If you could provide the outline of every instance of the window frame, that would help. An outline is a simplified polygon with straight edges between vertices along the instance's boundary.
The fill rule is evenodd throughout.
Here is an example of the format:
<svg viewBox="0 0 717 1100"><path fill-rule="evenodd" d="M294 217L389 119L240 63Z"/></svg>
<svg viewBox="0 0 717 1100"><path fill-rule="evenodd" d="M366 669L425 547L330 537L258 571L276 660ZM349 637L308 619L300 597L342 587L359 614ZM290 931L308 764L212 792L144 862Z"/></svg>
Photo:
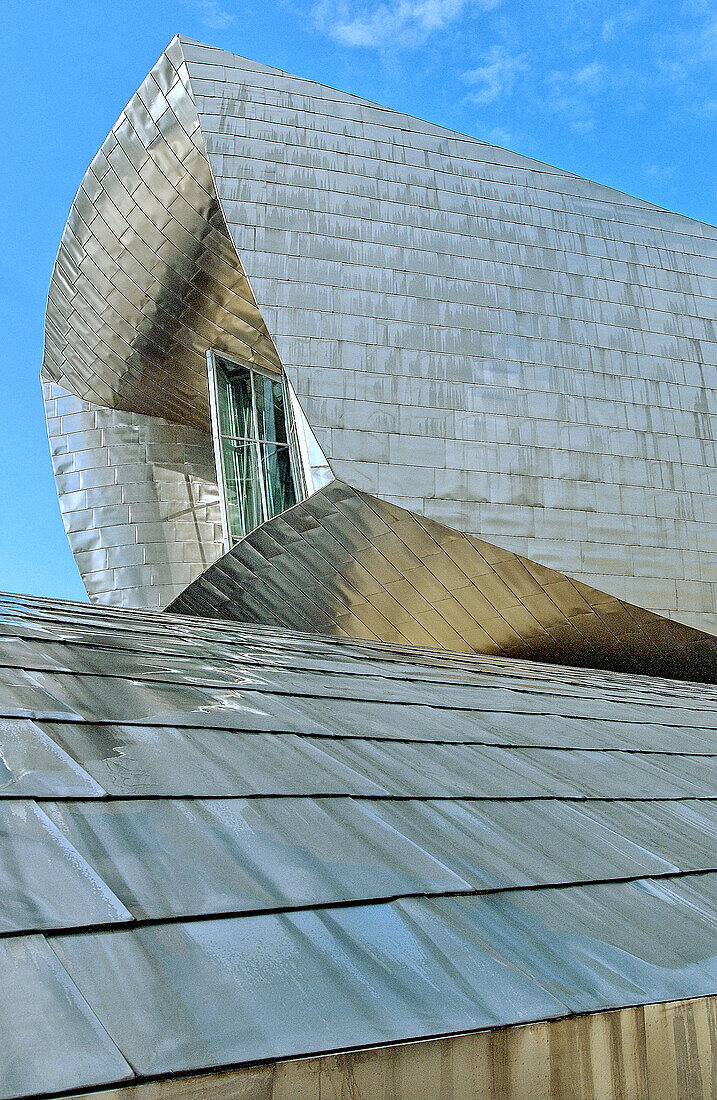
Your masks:
<svg viewBox="0 0 717 1100"><path fill-rule="evenodd" d="M255 389L252 378L250 386L253 437L226 436L222 434L219 411L219 366L215 359L223 360L254 375L267 378L274 382L280 381L282 387L287 443L273 443L277 447L287 446L294 493L297 503L306 496L307 479L304 464L305 459L299 444L299 434L294 423L294 410L291 391L287 385L283 371L275 371L262 367L220 350L208 349L206 354L212 438L219 491L219 499L225 552L247 535L237 537L232 533L222 444L225 439L254 445L257 449L259 468L258 481L263 516L262 524L270 519L267 495L266 472L262 468L262 445L272 445L272 441L261 439Z"/></svg>

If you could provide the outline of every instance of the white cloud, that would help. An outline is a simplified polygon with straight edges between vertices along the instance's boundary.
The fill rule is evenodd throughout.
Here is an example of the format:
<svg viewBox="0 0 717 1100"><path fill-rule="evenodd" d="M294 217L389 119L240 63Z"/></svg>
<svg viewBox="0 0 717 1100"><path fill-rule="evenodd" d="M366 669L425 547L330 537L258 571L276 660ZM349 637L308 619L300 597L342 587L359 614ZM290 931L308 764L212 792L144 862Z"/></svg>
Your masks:
<svg viewBox="0 0 717 1100"><path fill-rule="evenodd" d="M609 17L603 20L601 28L601 34L604 41L608 42L612 42L624 35L628 28L641 18L641 11L636 7L629 7L618 11Z"/></svg>
<svg viewBox="0 0 717 1100"><path fill-rule="evenodd" d="M528 68L527 54L511 55L501 46L495 45L482 58L483 64L475 69L462 74L465 82L476 88L468 97L474 104L485 105L491 103L500 97L510 93L519 74Z"/></svg>
<svg viewBox="0 0 717 1100"><path fill-rule="evenodd" d="M675 173L675 166L664 166L653 164L643 166L642 171L643 175L660 183L665 184L672 178Z"/></svg>
<svg viewBox="0 0 717 1100"><path fill-rule="evenodd" d="M598 62L594 62L572 72L572 79L576 86L587 89L592 92L598 90L602 82L603 72L602 66Z"/></svg>
<svg viewBox="0 0 717 1100"><path fill-rule="evenodd" d="M584 95L592 95L599 91L603 83L604 75L603 65L595 61L579 68L560 71L553 71L549 76L549 83L557 94L569 97Z"/></svg>
<svg viewBox="0 0 717 1100"><path fill-rule="evenodd" d="M687 80L696 78L702 81L709 77L717 58L717 16L710 14L707 18L694 20L690 25L665 34L658 39L658 66L663 75L669 80L684 87Z"/></svg>
<svg viewBox="0 0 717 1100"><path fill-rule="evenodd" d="M546 99L546 107L554 113L563 115L574 133L587 133L595 126L591 116L592 102L605 85L605 70L601 64L595 61L578 68L552 72L547 76L548 95Z"/></svg>
<svg viewBox="0 0 717 1100"><path fill-rule="evenodd" d="M479 8L487 11L496 8L503 0L396 0L392 3L352 3L347 0L320 0L313 8L314 21L320 30L342 45L373 48L418 46L425 42L428 37L458 19L469 8Z"/></svg>
<svg viewBox="0 0 717 1100"><path fill-rule="evenodd" d="M195 6L201 17L203 23L213 29L222 29L227 27L234 21L235 17L232 13L222 8L217 0L195 0Z"/></svg>
<svg viewBox="0 0 717 1100"><path fill-rule="evenodd" d="M475 132L481 140L493 145L510 148L514 145L513 135L506 129L499 127L484 127L481 123L477 123Z"/></svg>
<svg viewBox="0 0 717 1100"><path fill-rule="evenodd" d="M594 128L594 120L591 118L585 118L581 119L576 119L569 124L572 131L577 134L583 134L591 132Z"/></svg>

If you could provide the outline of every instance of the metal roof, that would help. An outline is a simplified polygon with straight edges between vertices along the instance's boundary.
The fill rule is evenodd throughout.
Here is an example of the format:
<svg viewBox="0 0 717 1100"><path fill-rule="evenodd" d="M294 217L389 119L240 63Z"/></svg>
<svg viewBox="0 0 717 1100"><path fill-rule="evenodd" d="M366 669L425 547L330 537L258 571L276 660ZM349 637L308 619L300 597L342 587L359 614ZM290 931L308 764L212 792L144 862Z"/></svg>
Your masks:
<svg viewBox="0 0 717 1100"><path fill-rule="evenodd" d="M705 685L305 635L289 630L5 596L0 609L0 1097L48 1094L255 1062L711 994L717 981L717 690Z"/></svg>

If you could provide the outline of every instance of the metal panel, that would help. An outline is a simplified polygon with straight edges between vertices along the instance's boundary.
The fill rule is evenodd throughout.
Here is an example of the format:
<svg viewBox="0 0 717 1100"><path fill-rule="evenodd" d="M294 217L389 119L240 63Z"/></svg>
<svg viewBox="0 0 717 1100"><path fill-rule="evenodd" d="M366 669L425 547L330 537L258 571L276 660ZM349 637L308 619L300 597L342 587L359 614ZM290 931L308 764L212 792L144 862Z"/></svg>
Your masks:
<svg viewBox="0 0 717 1100"><path fill-rule="evenodd" d="M373 1100L377 1096L389 1096L394 1100L411 1100L440 1096L442 1100L466 1100L467 1096L507 1100L613 1100L655 1100L713 1100L717 1060L717 1002L713 997L633 1008L512 1027L308 1059L282 1061L261 1067L174 1079L171 1095L179 1100L296 1100L313 1100L350 1095L353 1100ZM148 1083L100 1093L84 1094L87 1100L167 1100L166 1083Z"/></svg>
<svg viewBox="0 0 717 1100"><path fill-rule="evenodd" d="M133 1076L131 1069L42 937L30 936L0 942L0 1031L2 1038L0 1053L0 1096L3 1100L38 1093L45 1093L124 1080Z"/></svg>
<svg viewBox="0 0 717 1100"><path fill-rule="evenodd" d="M472 1079L507 1096L508 1065L522 1086L537 1073L548 1097L569 1087L554 1065L578 1057L585 1096L640 1095L635 1082L650 1057L656 1067L646 1095L672 1095L677 1064L695 1097L713 1064L710 1012L693 1000L716 989L717 872L714 865L715 687L508 659L298 634L283 629L0 595L0 666L10 709L55 712L56 720L6 719L0 730L8 802L2 803L6 927L0 930L2 951L24 951L21 921L35 922L142 1083L148 1073L196 1074L200 1069L348 1048L339 1076L305 1063L274 1077L277 1086L311 1097L301 1073L323 1074L324 1091L364 1082L357 1047L475 1029L498 1028L465 1064L459 1054L440 1079L461 1098ZM55 1010L53 970L39 970L43 996L17 984L2 1024L8 1051L44 1039L47 1022L35 1026L33 1012L46 1012L65 1048L58 1059L17 1060L24 1088L41 1094L115 1084L130 1070L106 1067L105 1046L67 1034L64 1011L77 1023L72 997ZM572 1038L519 1039L517 1023L643 1005L640 1027L603 1016L574 1025ZM403 1084L434 1080L429 1055L415 1049L374 1072L401 1072ZM644 1007L649 1000L692 999L677 1015ZM69 1064L90 1046L81 1074ZM18 796L37 794L39 811Z"/></svg>
<svg viewBox="0 0 717 1100"><path fill-rule="evenodd" d="M100 876L56 827L40 807L29 801L14 801L0 804L0 895L3 901L0 916L0 932L89 925L130 919L130 913L106 885Z"/></svg>
<svg viewBox="0 0 717 1100"><path fill-rule="evenodd" d="M273 624L324 633L434 646L456 651L488 653L693 680L717 680L717 638L647 612L508 551L456 531L335 481L307 500L258 528L211 566L168 606L170 611ZM267 583L282 595L278 600L267 598ZM319 552L312 557L305 552L309 538ZM238 560L245 567L239 576L234 566Z"/></svg>
<svg viewBox="0 0 717 1100"><path fill-rule="evenodd" d="M582 886L580 890L517 891L480 898L407 899L396 904L431 935L447 929L462 942L473 939L526 973L575 1012L593 1011L628 1004L712 994L717 978L717 957L714 952L715 908L713 896L705 895L699 907L681 891L680 883L639 880L627 883ZM701 877L713 889L714 874Z"/></svg>
<svg viewBox="0 0 717 1100"><path fill-rule="evenodd" d="M709 379L717 362L713 276L717 239L714 228L516 154L235 56L182 40L203 136L226 222L288 375L337 477L361 489L575 577L618 598L716 633L717 629L714 522L715 394ZM202 77L208 65L217 69L209 85Z"/></svg>
<svg viewBox="0 0 717 1100"><path fill-rule="evenodd" d="M386 794L386 788L363 773L368 771L361 759L345 763L333 752L325 751L326 741L290 735L257 735L232 731L178 729L167 726L72 725L44 725L55 740L83 762L83 766L109 793L122 796L162 795L166 797L265 794Z"/></svg>
<svg viewBox="0 0 717 1100"><path fill-rule="evenodd" d="M22 668L0 668L0 716L33 718L37 713L48 717L73 718L79 717L75 710L52 691L52 683L40 672L33 675Z"/></svg>
<svg viewBox="0 0 717 1100"><path fill-rule="evenodd" d="M452 966L443 956L444 937L427 941L418 927L395 906L385 905L142 928L136 932L65 937L53 940L54 950L126 1056L140 1073L147 1074L280 1057L296 1053L391 1041L399 1038L562 1014L565 1007L516 970L502 964L478 944ZM132 986L114 981L114 974L133 974Z"/></svg>
<svg viewBox="0 0 717 1100"><path fill-rule="evenodd" d="M59 956L117 1042L142 1074L283 1055L354 1044L358 1027L364 1043L437 1033L560 1015L622 1006L671 994L673 999L708 992L714 981L714 901L705 914L683 901L670 884L639 882L570 890L519 891L500 898L413 899L390 904L146 929L109 935L69 936L52 942ZM109 976L117 972L135 974L136 988L118 990ZM362 984L346 988L345 973L361 973ZM263 1027L267 1019L276 1025L269 1035Z"/></svg>
<svg viewBox="0 0 717 1100"><path fill-rule="evenodd" d="M307 599L291 562L265 571L261 593L247 594L246 612L259 620L278 607L302 630L316 622L337 633L406 640L422 644L584 661L602 667L626 667L626 653L643 648L646 625L665 667L696 662L689 637L624 611L630 604L717 633L714 524L715 402L709 375L717 363L713 269L717 246L714 229L538 162L188 40L175 39L127 107L88 170L69 217L50 286L43 376L76 396L85 424L101 405L176 423L176 444L163 440L170 465L189 480L158 477L159 492L138 501L125 484L130 462L149 473L162 465L154 452L139 461L58 412L63 397L47 397L47 413L66 528L93 598L163 606L218 555L216 479L208 472L206 351L210 346L286 373L335 474L347 483L511 554L490 560L479 595L455 585L456 570L482 568L465 544L454 545L455 559L416 563L391 537L355 551L351 577L338 561L330 587L362 593L349 609L329 614L319 585ZM535 590L531 561L611 596L612 602L577 599L570 583ZM202 456L189 453L186 425L205 436ZM372 601L359 582L366 570L381 583ZM114 482L93 485L97 469L123 471ZM92 511L83 492L103 488Z"/></svg>
<svg viewBox="0 0 717 1100"><path fill-rule="evenodd" d="M209 429L209 415L205 352L211 346L278 370L279 360L233 248L216 197L181 51L169 48L126 107L88 171L71 210L51 282L46 349L43 376L86 401ZM136 307L126 295L132 282L142 289ZM115 171L101 172L108 160Z"/></svg>
<svg viewBox="0 0 717 1100"><path fill-rule="evenodd" d="M222 552L222 535L216 473L211 444L205 353L212 346L274 370L280 369L278 357L235 253L217 201L180 50L168 50L125 109L85 176L68 218L49 289L43 374L48 430L63 517L73 553L90 596L102 602L161 607ZM78 474L80 492L64 489L71 474ZM96 476L98 470L115 472L111 480Z"/></svg>
<svg viewBox="0 0 717 1100"><path fill-rule="evenodd" d="M676 866L655 853L655 845L641 847L642 838L625 829L618 833L614 827L587 823L582 803L578 806L555 801L505 802L425 801L414 799L398 801L372 801L372 811L470 883L477 890L630 877L676 871ZM713 867L714 853L704 856L700 866Z"/></svg>
<svg viewBox="0 0 717 1100"><path fill-rule="evenodd" d="M162 917L246 911L383 897L418 892L435 893L469 888L467 883L373 812L369 806L347 798L250 800L136 801L97 805L80 803L44 804L45 812L136 917Z"/></svg>
<svg viewBox="0 0 717 1100"><path fill-rule="evenodd" d="M286 704L274 696L236 690L233 686L204 687L198 684L174 684L169 680L146 680L112 675L109 666L105 675L77 675L59 672L37 672L25 683L2 685L12 700L29 705L6 708L21 714L28 712L49 721L53 718L143 723L226 727L234 729L265 730L299 730L304 733L327 731L308 717L294 718ZM26 675L14 669L3 670L8 680Z"/></svg>
<svg viewBox="0 0 717 1100"><path fill-rule="evenodd" d="M44 382L48 430L59 501L67 536L89 596L103 603L155 607L162 606L223 553L216 471L210 433L153 416L107 408L81 400L53 383ZM121 523L108 510L108 506L122 506ZM50 415L60 401L62 414Z"/></svg>
<svg viewBox="0 0 717 1100"><path fill-rule="evenodd" d="M717 842L717 803L710 801L701 802L692 800L688 802L673 801L658 803L592 802L583 809L588 818L617 832L622 836L630 838L685 870L711 867L714 861Z"/></svg>
<svg viewBox="0 0 717 1100"><path fill-rule="evenodd" d="M0 797L9 795L29 797L44 795L53 795L63 797L93 796L101 797L104 793L102 787L66 752L35 723L20 719L0 719Z"/></svg>

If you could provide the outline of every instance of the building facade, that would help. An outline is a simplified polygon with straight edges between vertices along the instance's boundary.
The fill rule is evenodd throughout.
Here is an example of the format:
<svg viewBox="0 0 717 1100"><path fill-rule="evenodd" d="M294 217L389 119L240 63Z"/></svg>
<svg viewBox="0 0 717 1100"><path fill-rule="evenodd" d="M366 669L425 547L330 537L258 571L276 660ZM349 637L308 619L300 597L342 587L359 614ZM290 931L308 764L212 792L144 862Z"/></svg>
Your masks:
<svg viewBox="0 0 717 1100"><path fill-rule="evenodd" d="M64 234L50 290L43 374L62 510L90 595L129 606L163 606L222 553L219 490L213 468L207 351L286 378L334 478L372 496L521 556L623 601L704 631L717 634L717 541L715 537L715 229L526 158L208 47L176 38L128 105L85 175Z"/></svg>
<svg viewBox="0 0 717 1100"><path fill-rule="evenodd" d="M59 1097L89 1100L478 1100L706 1100L717 1095L717 659L715 504L715 230L542 164L186 39L175 38L130 102L87 171L69 216L50 285L42 375L54 469L67 533L91 600L87 605L0 595L0 1100Z"/></svg>

